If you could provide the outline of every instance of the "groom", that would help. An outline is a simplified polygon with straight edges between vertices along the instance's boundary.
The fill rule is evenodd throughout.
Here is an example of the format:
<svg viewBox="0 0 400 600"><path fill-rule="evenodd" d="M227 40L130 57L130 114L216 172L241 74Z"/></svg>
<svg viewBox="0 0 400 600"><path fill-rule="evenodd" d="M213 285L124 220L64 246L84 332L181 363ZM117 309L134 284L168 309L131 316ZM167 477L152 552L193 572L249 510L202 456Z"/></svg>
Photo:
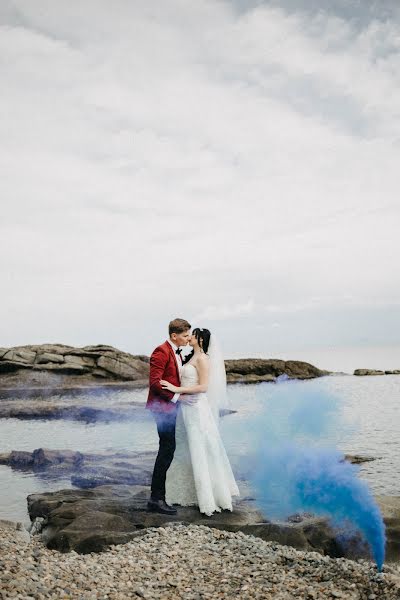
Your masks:
<svg viewBox="0 0 400 600"><path fill-rule="evenodd" d="M146 407L152 411L157 427L159 438L159 449L154 468L151 486L151 497L148 503L148 511L172 515L177 513L176 509L168 505L165 501L165 484L167 471L173 459L175 448L175 428L179 395L162 388L159 380L166 380L176 386L180 386L180 374L182 366L181 348L189 343L191 325L184 319L177 318L169 323L169 339L154 350L150 358L150 368L149 391Z"/></svg>

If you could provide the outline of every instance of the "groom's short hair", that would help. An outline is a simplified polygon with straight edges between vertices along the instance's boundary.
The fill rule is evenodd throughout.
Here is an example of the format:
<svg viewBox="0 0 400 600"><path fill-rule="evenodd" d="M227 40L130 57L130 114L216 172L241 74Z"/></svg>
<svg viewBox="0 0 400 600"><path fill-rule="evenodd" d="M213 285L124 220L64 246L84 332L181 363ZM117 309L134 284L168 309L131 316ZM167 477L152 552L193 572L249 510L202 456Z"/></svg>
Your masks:
<svg viewBox="0 0 400 600"><path fill-rule="evenodd" d="M184 320L186 319L176 318L169 323L169 334L170 336L173 332L178 334L183 333L188 330L191 329L191 325L188 321Z"/></svg>

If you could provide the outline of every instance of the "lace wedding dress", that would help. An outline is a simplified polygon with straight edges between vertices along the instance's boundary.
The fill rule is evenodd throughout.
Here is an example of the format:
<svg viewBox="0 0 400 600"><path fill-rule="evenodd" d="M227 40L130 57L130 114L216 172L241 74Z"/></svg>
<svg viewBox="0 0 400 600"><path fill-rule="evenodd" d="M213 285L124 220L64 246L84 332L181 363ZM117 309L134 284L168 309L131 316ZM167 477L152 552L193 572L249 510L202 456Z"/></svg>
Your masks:
<svg viewBox="0 0 400 600"><path fill-rule="evenodd" d="M216 423L206 393L199 393L197 404L188 405L181 402L177 417L176 426L176 448L173 461L167 473L166 484L166 503L184 506L195 505L199 507L200 512L210 515L223 509L232 510L232 497L240 494ZM198 374L195 365L188 363L182 367L181 384L184 388L198 385Z"/></svg>

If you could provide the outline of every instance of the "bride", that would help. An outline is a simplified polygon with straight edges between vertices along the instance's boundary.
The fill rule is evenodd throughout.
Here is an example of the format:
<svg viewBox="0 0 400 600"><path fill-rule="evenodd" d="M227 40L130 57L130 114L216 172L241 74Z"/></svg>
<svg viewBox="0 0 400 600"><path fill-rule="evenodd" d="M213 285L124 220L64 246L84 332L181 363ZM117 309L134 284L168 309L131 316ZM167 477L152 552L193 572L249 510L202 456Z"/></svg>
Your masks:
<svg viewBox="0 0 400 600"><path fill-rule="evenodd" d="M208 329L195 328L189 342L193 349L182 369L180 387L163 380L159 381L163 389L182 395L176 423L176 448L173 461L167 473L166 484L166 500L168 504L177 504L183 506L198 506L201 513L209 516L222 510L232 510L232 497L240 494L218 429L219 411L226 403L226 378L223 358L216 341Z"/></svg>

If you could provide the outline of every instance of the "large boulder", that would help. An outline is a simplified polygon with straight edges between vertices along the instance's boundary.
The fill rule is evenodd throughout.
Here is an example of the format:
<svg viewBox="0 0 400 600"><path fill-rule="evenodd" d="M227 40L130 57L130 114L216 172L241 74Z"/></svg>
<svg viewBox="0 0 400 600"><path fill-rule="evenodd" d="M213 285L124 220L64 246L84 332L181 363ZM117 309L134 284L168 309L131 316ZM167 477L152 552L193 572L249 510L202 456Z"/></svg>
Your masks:
<svg viewBox="0 0 400 600"><path fill-rule="evenodd" d="M34 462L33 454L31 452L23 451L12 451L9 453L4 453L0 454L0 464L7 465L14 468L19 469L26 469L29 467L33 468Z"/></svg>
<svg viewBox="0 0 400 600"><path fill-rule="evenodd" d="M109 356L101 356L97 362L98 367L104 370L121 379L126 380L131 380L139 378L141 375L143 378L143 371L141 368L140 361L135 362L131 361L130 362L113 357Z"/></svg>
<svg viewBox="0 0 400 600"><path fill-rule="evenodd" d="M65 360L64 359L62 355L57 353L44 352L42 353L38 353L36 360L36 364L61 363Z"/></svg>
<svg viewBox="0 0 400 600"><path fill-rule="evenodd" d="M400 496L394 497L382 496L378 496L377 501L384 517L386 528L386 560L392 562L398 562L400 558Z"/></svg>
<svg viewBox="0 0 400 600"><path fill-rule="evenodd" d="M142 486L112 486L106 485L90 490L62 490L50 493L28 495L28 508L30 517L33 523L38 519L44 519L42 538L48 547L63 552L74 550L79 553L98 552L114 544L124 543L141 534L146 528L164 526L168 523L179 522L197 524L234 532L241 531L254 536L292 546L300 549L317 551L323 554L330 553L336 556L344 556L345 550L335 539L335 534L324 519L309 518L295 524L288 523L271 523L259 512L254 501L246 499L237 502L232 513L227 511L208 517L201 515L196 507L179 507L177 516L170 516L147 512L147 502L149 495L149 488Z"/></svg>
<svg viewBox="0 0 400 600"><path fill-rule="evenodd" d="M100 378L102 383L118 384L118 382L131 382L135 386L145 387L148 383L149 365L148 357L132 355L107 345L87 346L79 348L58 344L43 344L0 349L0 389L17 387L27 392L33 388L60 389L65 387L74 388L81 388L85 386L98 386Z"/></svg>
<svg viewBox="0 0 400 600"><path fill-rule="evenodd" d="M11 349L2 356L2 360L6 360L21 363L19 362L24 362L28 364L33 364L35 360L36 356L36 352L28 348L23 348L19 349L15 348L16 349Z"/></svg>
<svg viewBox="0 0 400 600"><path fill-rule="evenodd" d="M334 557L361 558L371 559L370 552L360 536L352 531L334 530L326 519L309 515L295 515L286 522L271 522L260 512L254 499L245 495L235 503L233 512L224 511L209 517L200 514L196 507L178 507L178 515L172 516L146 512L150 489L145 485L105 485L90 489L79 490L73 489L29 495L27 501L33 532L43 525L42 538L48 547L63 552L74 550L80 553L99 552L114 544L124 543L142 534L147 528L164 526L169 523L197 524L234 532L240 531L244 533L304 550L310 550ZM400 555L400 497L379 497L378 500L385 520L387 541L386 562L398 562Z"/></svg>
<svg viewBox="0 0 400 600"><path fill-rule="evenodd" d="M33 451L32 455L33 459L33 467L43 469L55 465L59 466L61 464L72 467L77 467L83 462L83 456L79 451L65 450L55 450L40 448Z"/></svg>
<svg viewBox="0 0 400 600"><path fill-rule="evenodd" d="M308 363L300 361L285 361L277 359L250 359L235 359L225 361L226 370L228 383L256 383L264 381L274 381L280 376L285 375L291 379L310 379L320 377L328 373Z"/></svg>

